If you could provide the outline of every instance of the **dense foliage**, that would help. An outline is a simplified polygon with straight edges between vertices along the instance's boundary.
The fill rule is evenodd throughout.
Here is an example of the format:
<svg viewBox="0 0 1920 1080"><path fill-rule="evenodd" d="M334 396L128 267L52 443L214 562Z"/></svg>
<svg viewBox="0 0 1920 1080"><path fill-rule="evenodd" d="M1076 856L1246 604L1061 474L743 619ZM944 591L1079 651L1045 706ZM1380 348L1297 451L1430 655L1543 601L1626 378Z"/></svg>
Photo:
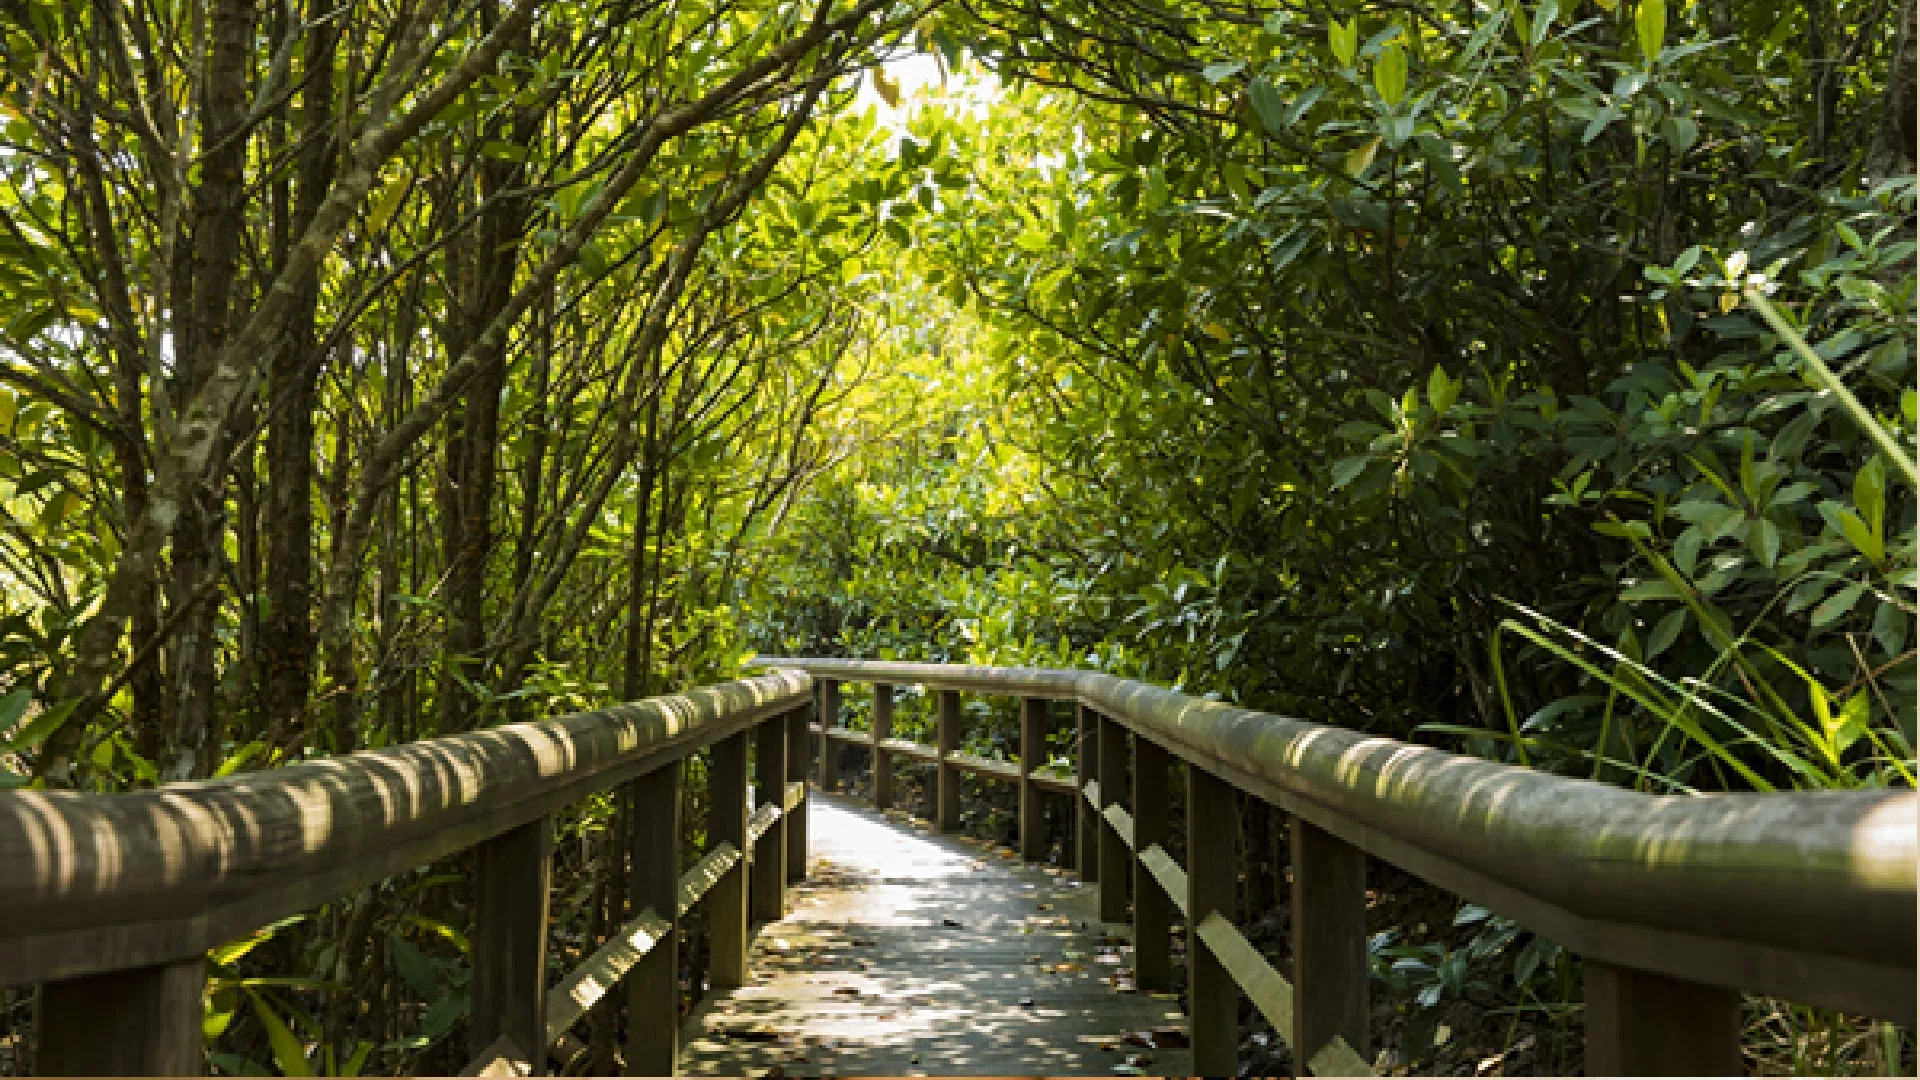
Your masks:
<svg viewBox="0 0 1920 1080"><path fill-rule="evenodd" d="M571 710L731 676L754 649L1097 667L1325 721L1656 791L1912 784L1914 764L1914 3L1835 0L1785 7L1718 0L1596 0L1428 5L1187 0L758 3L121 3L0 1L0 784L107 791L225 774ZM456 866L406 876L217 952L206 1032L224 1071L424 1072L458 1067L467 913ZM1418 1001L1402 1065L1423 1061L1437 1006L1471 991L1558 1017L1573 991L1568 958L1502 921L1467 912L1471 951L1403 938L1375 943L1383 984ZM588 947L624 910L613 801L599 799L565 823L560 940ZM1775 305L1860 401L1856 411L1759 310ZM579 1068L612 1068L615 1019L595 1012ZM1873 1055L1831 1033L1804 1068L1847 1069ZM1012 742L1005 711L975 729L989 753ZM909 101L896 78L933 69L939 88Z"/></svg>

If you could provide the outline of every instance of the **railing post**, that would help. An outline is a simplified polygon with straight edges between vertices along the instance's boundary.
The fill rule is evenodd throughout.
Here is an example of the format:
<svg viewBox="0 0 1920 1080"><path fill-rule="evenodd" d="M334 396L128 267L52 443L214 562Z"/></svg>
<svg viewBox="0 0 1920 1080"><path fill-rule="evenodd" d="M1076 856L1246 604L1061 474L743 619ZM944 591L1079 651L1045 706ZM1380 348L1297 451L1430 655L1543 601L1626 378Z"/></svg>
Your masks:
<svg viewBox="0 0 1920 1080"><path fill-rule="evenodd" d="M751 873L752 917L762 921L776 921L784 917L786 882L786 840L787 818L784 810L757 840ZM788 738L785 716L775 716L756 725L754 729L755 776L757 781L755 795L756 803L783 806L788 772Z"/></svg>
<svg viewBox="0 0 1920 1080"><path fill-rule="evenodd" d="M683 760L676 760L636 779L628 785L631 821L629 838L629 895L633 913L649 910L667 923L668 930L629 972L626 1063L629 1076L672 1076L676 1070L680 1020L678 887L680 868Z"/></svg>
<svg viewBox="0 0 1920 1080"><path fill-rule="evenodd" d="M1132 812L1134 829L1133 890L1133 915L1135 958L1135 982L1140 993L1169 992L1173 986L1170 937L1171 900L1138 854L1157 844L1164 849L1169 838L1169 756L1163 748L1146 737L1133 735Z"/></svg>
<svg viewBox="0 0 1920 1080"><path fill-rule="evenodd" d="M820 723L821 731L819 747L818 774L817 787L823 792L831 792L837 784L837 745L829 735L840 723L841 687L837 680L822 680L820 684Z"/></svg>
<svg viewBox="0 0 1920 1080"><path fill-rule="evenodd" d="M1099 773L1097 752L1098 740L1098 716L1086 706L1076 704L1076 719L1078 738L1076 750L1075 845L1075 860L1081 880L1089 883L1099 881L1099 810L1088 801L1085 790L1089 781L1097 780Z"/></svg>
<svg viewBox="0 0 1920 1080"><path fill-rule="evenodd" d="M893 704L893 687L887 684L875 684L873 689L872 758L873 791L874 805L880 809L890 809L893 803L893 764L890 752L881 748L880 743L892 738Z"/></svg>
<svg viewBox="0 0 1920 1080"><path fill-rule="evenodd" d="M1185 768L1187 784L1188 978L1194 1071L1198 1076L1237 1076L1239 988L1210 948L1200 941L1196 928L1212 913L1233 922L1237 875L1235 840L1238 834L1233 787L1190 762Z"/></svg>
<svg viewBox="0 0 1920 1080"><path fill-rule="evenodd" d="M726 842L742 853L742 857L713 884L706 897L711 957L710 980L715 990L736 988L745 984L747 977L748 914L745 853L746 845L748 740L745 731L714 743L709 770L709 815L707 833L709 851Z"/></svg>
<svg viewBox="0 0 1920 1080"><path fill-rule="evenodd" d="M957 690L940 690L938 698L937 725L937 748L939 757L936 773L936 799L935 826L938 831L947 832L958 828L960 820L960 777L958 768L948 760L948 756L958 751L960 743L960 697Z"/></svg>
<svg viewBox="0 0 1920 1080"><path fill-rule="evenodd" d="M472 943L470 1054L478 1054L503 1036L528 1055L535 1073L544 1073L547 1046L545 1036L546 942L550 890L552 823L545 815L478 844L475 883L478 892Z"/></svg>
<svg viewBox="0 0 1920 1080"><path fill-rule="evenodd" d="M1019 787L1019 842L1022 859L1039 862L1044 857L1045 834L1040 793L1031 773L1046 762L1046 724L1049 701L1039 698L1027 698L1022 700L1020 744L1021 779Z"/></svg>
<svg viewBox="0 0 1920 1080"><path fill-rule="evenodd" d="M807 772L806 751L811 742L808 738L808 708L803 705L792 710L787 715L789 737L788 782L801 784L802 800L788 812L786 847L786 876L789 883L805 880L807 870L809 798L805 788Z"/></svg>
<svg viewBox="0 0 1920 1080"><path fill-rule="evenodd" d="M174 963L105 973L43 984L39 1005L39 1046L35 1072L49 1076L168 1076L201 1075L204 1071L202 1025L206 959L197 955Z"/></svg>
<svg viewBox="0 0 1920 1080"><path fill-rule="evenodd" d="M1128 757L1127 733L1121 725L1102 715L1099 719L1098 752L1100 809L1103 816L1098 826L1099 842L1098 916L1102 922L1125 922L1127 893L1131 878L1132 851L1104 815L1106 808L1118 805L1124 808L1128 795L1127 777Z"/></svg>
<svg viewBox="0 0 1920 1080"><path fill-rule="evenodd" d="M1741 1026L1741 996L1735 991L1584 958L1583 963L1587 1073L1591 1076L1738 1076L1745 1071L1740 1052Z"/></svg>
<svg viewBox="0 0 1920 1080"><path fill-rule="evenodd" d="M1313 1058L1338 1036L1364 1059L1367 1055L1368 1005L1368 971L1366 949L1365 855L1361 850L1297 816L1292 819L1290 846L1292 870L1292 941L1294 952L1294 1036L1292 1043L1298 1072L1306 1073Z"/></svg>

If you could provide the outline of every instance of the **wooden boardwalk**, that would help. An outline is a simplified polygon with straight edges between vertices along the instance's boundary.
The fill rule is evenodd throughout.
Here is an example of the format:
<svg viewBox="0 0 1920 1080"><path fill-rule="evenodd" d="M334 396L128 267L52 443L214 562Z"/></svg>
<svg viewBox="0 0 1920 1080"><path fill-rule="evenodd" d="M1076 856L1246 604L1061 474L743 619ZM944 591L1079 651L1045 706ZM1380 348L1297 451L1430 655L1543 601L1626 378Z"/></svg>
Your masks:
<svg viewBox="0 0 1920 1080"><path fill-rule="evenodd" d="M681 1071L694 1076L1106 1075L1140 1073L1183 1076L1191 1070L1187 1049L1142 1047L1126 1039L1160 1030L1159 1043L1184 1043L1186 1020L1174 999L1131 992L1129 927L1097 922L1092 887L977 843L931 833L924 824L816 792L808 801L812 861L808 880L790 891L790 916L759 929L751 949L751 985L710 1000L686 1020Z"/></svg>

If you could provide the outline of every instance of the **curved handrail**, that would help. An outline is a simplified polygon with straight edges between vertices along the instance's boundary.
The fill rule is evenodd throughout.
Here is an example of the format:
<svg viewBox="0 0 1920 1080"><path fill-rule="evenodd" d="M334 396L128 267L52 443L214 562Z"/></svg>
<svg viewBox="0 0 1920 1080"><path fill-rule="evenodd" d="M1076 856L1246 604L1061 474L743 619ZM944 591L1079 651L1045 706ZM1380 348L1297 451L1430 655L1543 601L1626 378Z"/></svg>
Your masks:
<svg viewBox="0 0 1920 1080"><path fill-rule="evenodd" d="M191 957L288 915L309 909L394 874L456 852L625 781L809 700L811 681L803 672L786 671L547 721L509 725L226 778L121 794L27 791L0 796L0 984L25 983L144 966Z"/></svg>
<svg viewBox="0 0 1920 1080"><path fill-rule="evenodd" d="M1646 970L1911 1022L1915 1005L1916 795L1902 790L1655 796L1219 703L1096 672L762 656L754 664L803 670L817 678L1075 701L1371 853L1520 922L1579 953Z"/></svg>

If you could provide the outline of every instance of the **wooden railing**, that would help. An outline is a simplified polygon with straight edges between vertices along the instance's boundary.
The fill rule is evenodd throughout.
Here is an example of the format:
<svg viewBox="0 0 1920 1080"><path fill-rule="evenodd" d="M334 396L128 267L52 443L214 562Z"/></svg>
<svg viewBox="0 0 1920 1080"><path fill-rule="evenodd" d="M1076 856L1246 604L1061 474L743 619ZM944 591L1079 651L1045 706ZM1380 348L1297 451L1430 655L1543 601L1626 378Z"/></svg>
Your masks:
<svg viewBox="0 0 1920 1080"><path fill-rule="evenodd" d="M1177 909L1191 930L1188 980L1196 1073L1235 1076L1237 999L1245 994L1314 1074L1355 1075L1368 1072L1365 857L1370 854L1517 921L1583 957L1588 1075L1724 1075L1740 1073L1741 990L1912 1024L1915 1020L1916 800L1913 792L1877 791L1651 796L1211 702L1097 673L848 660L761 658L756 663L815 675L822 704L821 742L854 741L872 748L876 802L892 801L891 756L905 755L937 765L932 817L943 830L957 826L960 771L1021 784L1020 847L1029 858L1039 855L1038 791L1057 782L1038 768L1048 701L1077 705L1077 844L1082 878L1098 882L1101 919L1123 921L1131 882L1137 985L1143 992L1171 988L1170 923ZM1236 787L1291 814L1292 979L1282 975L1245 938L1234 922ZM1023 698L1020 764L985 762L961 754L960 693ZM917 684L939 692L936 747L891 738L892 689ZM1167 854L1170 765L1185 765L1187 866ZM836 725L842 681L875 685L872 729L858 734ZM833 755L822 753L822 783L831 783Z"/></svg>
<svg viewBox="0 0 1920 1080"><path fill-rule="evenodd" d="M45 1075L188 1075L203 1069L202 1005L207 949L469 847L475 850L469 1074L506 1075L545 1071L547 1052L592 1005L624 984L628 997L627 1067L642 1076L673 1073L679 1028L678 921L696 903L707 904L712 985L723 989L745 981L749 919L780 919L787 885L805 871L804 783L810 679L793 670L541 723L519 724L205 782L113 795L31 791L0 794L0 985L41 983L36 1070ZM622 787L631 803L629 894L634 915L609 942L549 991L546 967L552 816L589 795ZM682 772L686 756L710 746L708 851L691 869L680 867Z"/></svg>

